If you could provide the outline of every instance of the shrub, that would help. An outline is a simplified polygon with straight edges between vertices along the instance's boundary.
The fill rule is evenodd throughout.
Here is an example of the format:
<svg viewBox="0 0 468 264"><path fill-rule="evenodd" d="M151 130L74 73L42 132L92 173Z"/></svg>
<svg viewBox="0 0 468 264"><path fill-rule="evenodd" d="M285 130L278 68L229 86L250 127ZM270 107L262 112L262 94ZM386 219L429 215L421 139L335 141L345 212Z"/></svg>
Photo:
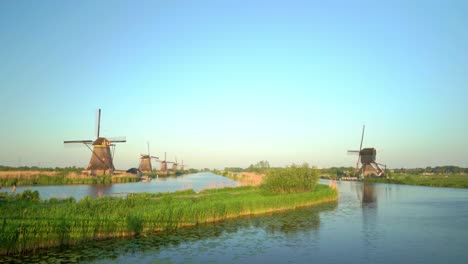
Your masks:
<svg viewBox="0 0 468 264"><path fill-rule="evenodd" d="M270 192L277 193L292 193L305 192L313 190L319 178L319 173L315 168L310 168L308 164L304 162L304 164L300 166L293 164L290 166L285 168L273 169L268 172L265 179L263 186L264 189Z"/></svg>
<svg viewBox="0 0 468 264"><path fill-rule="evenodd" d="M32 191L28 189L24 191L23 192L21 195L21 199L25 200L34 201L39 201L39 192L37 190L33 191Z"/></svg>

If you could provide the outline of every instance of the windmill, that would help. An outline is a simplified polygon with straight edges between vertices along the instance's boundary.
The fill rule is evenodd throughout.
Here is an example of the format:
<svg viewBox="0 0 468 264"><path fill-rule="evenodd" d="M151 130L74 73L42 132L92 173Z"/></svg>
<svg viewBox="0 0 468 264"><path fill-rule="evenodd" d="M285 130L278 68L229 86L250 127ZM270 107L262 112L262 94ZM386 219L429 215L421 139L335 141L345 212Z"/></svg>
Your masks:
<svg viewBox="0 0 468 264"><path fill-rule="evenodd" d="M152 173L152 168L151 159L159 159L159 158L155 156L151 156L150 152L149 143L150 142L147 142L148 150L148 154L141 154L140 160L141 159L139 167L139 170L142 172L148 173Z"/></svg>
<svg viewBox="0 0 468 264"><path fill-rule="evenodd" d="M177 159L177 157L175 157L175 162L171 162L173 163L172 168L173 171L176 171L178 166Z"/></svg>
<svg viewBox="0 0 468 264"><path fill-rule="evenodd" d="M360 175L363 177L381 176L385 176L384 171L380 166L386 167L386 165L382 164L376 162L376 148L362 148L364 136L365 126L363 127L360 146L359 150L348 150L348 154L358 154L358 158L356 163L355 176ZM359 169L359 161L363 165Z"/></svg>
<svg viewBox="0 0 468 264"><path fill-rule="evenodd" d="M166 160L166 153L165 151L164 157L165 157L163 161L160 161L161 164L160 169L160 173L168 174L167 173L167 163L172 163L167 161Z"/></svg>
<svg viewBox="0 0 468 264"><path fill-rule="evenodd" d="M115 168L113 162L113 155L115 151L115 143L123 143L127 141L124 139L116 139L114 140L103 137L100 137L100 131L101 109L98 110L97 132L97 136L96 140L78 140L64 141L64 144L77 143L81 143L85 145L92 153L90 161L88 165L87 170L88 174L92 175L103 174L105 175L107 173L111 175L114 173Z"/></svg>
<svg viewBox="0 0 468 264"><path fill-rule="evenodd" d="M182 160L181 166L180 166L182 171L184 171L185 166L189 166L185 164L184 166L184 160Z"/></svg>

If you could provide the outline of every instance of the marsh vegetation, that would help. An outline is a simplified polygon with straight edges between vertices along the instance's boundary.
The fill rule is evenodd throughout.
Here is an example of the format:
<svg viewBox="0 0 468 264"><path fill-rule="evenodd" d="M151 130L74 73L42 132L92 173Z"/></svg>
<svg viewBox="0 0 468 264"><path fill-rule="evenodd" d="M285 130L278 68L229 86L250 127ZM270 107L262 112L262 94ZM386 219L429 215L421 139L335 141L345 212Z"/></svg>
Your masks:
<svg viewBox="0 0 468 264"><path fill-rule="evenodd" d="M77 201L73 198L40 200L38 192L25 191L21 194L4 194L0 204L0 246L0 254L12 254L33 251L39 248L72 245L88 240L132 236L144 236L157 232L177 229L181 227L213 222L248 215L254 215L303 207L337 200L337 191L322 185L317 185L318 174L305 164L301 166L291 166L268 175L264 183L259 186L230 187L221 189L210 189L197 192L188 190L171 193L146 193L132 194L123 198L115 197L87 198Z"/></svg>

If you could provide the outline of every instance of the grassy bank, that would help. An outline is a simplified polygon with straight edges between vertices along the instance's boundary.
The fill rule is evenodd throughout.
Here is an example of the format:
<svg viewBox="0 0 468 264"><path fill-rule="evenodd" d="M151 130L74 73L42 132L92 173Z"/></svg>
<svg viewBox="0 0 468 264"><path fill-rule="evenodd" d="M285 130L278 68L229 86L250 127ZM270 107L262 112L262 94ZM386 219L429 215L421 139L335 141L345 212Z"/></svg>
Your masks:
<svg viewBox="0 0 468 264"><path fill-rule="evenodd" d="M117 183L134 182L138 181L138 177L136 175L126 174L109 176L111 175L102 175L94 176L82 175L76 172L40 171L0 171L0 186L5 187L9 187L13 185L19 186L38 185L56 185L79 184L104 184Z"/></svg>
<svg viewBox="0 0 468 264"><path fill-rule="evenodd" d="M277 194L271 193L260 187L245 187L208 190L196 194L193 190L173 193L155 194L142 193L123 198L104 197L100 198L86 198L77 202L73 199L59 200L54 198L44 201L38 200L37 193L27 192L20 195L3 197L0 201L0 254L8 254L31 251L44 247L48 247L70 245L93 239L108 238L150 234L158 231L175 229L179 227L224 220L245 215L261 214L276 211L293 209L299 207L309 206L337 200L337 192L323 185L316 185L312 191L299 193Z"/></svg>
<svg viewBox="0 0 468 264"><path fill-rule="evenodd" d="M427 186L434 187L441 187L464 188L468 188L468 175L417 175L399 174L395 174L390 178L367 178L363 180L367 182L400 184L411 185Z"/></svg>

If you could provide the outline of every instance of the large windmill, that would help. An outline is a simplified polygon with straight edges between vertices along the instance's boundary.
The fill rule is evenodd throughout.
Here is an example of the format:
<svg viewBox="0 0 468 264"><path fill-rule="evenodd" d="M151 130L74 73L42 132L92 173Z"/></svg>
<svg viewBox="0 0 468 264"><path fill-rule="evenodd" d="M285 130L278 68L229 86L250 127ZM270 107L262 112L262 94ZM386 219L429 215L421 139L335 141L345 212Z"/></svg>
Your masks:
<svg viewBox="0 0 468 264"><path fill-rule="evenodd" d="M376 162L376 148L362 148L364 136L365 126L363 127L360 146L359 150L348 150L348 154L358 154L358 158L356 163L355 176L359 175L363 177L380 177L385 176L385 172L381 169L380 165L386 167L386 165L382 164ZM359 168L359 162L363 165Z"/></svg>
<svg viewBox="0 0 468 264"><path fill-rule="evenodd" d="M148 149L148 154L141 154L140 160L141 159L140 163L139 168L140 171L146 173L152 173L153 170L152 169L151 159L159 159L159 158L155 156L151 156L150 152L149 143L149 142L147 143Z"/></svg>
<svg viewBox="0 0 468 264"><path fill-rule="evenodd" d="M97 133L97 137L94 141L92 140L78 140L64 141L65 144L76 143L81 143L88 147L92 154L90 161L87 168L87 173L91 175L103 175L108 174L113 175L115 168L113 162L113 155L115 151L115 143L122 143L127 141L124 139L116 139L114 140L103 137L100 136L100 129L101 109L98 110Z"/></svg>

